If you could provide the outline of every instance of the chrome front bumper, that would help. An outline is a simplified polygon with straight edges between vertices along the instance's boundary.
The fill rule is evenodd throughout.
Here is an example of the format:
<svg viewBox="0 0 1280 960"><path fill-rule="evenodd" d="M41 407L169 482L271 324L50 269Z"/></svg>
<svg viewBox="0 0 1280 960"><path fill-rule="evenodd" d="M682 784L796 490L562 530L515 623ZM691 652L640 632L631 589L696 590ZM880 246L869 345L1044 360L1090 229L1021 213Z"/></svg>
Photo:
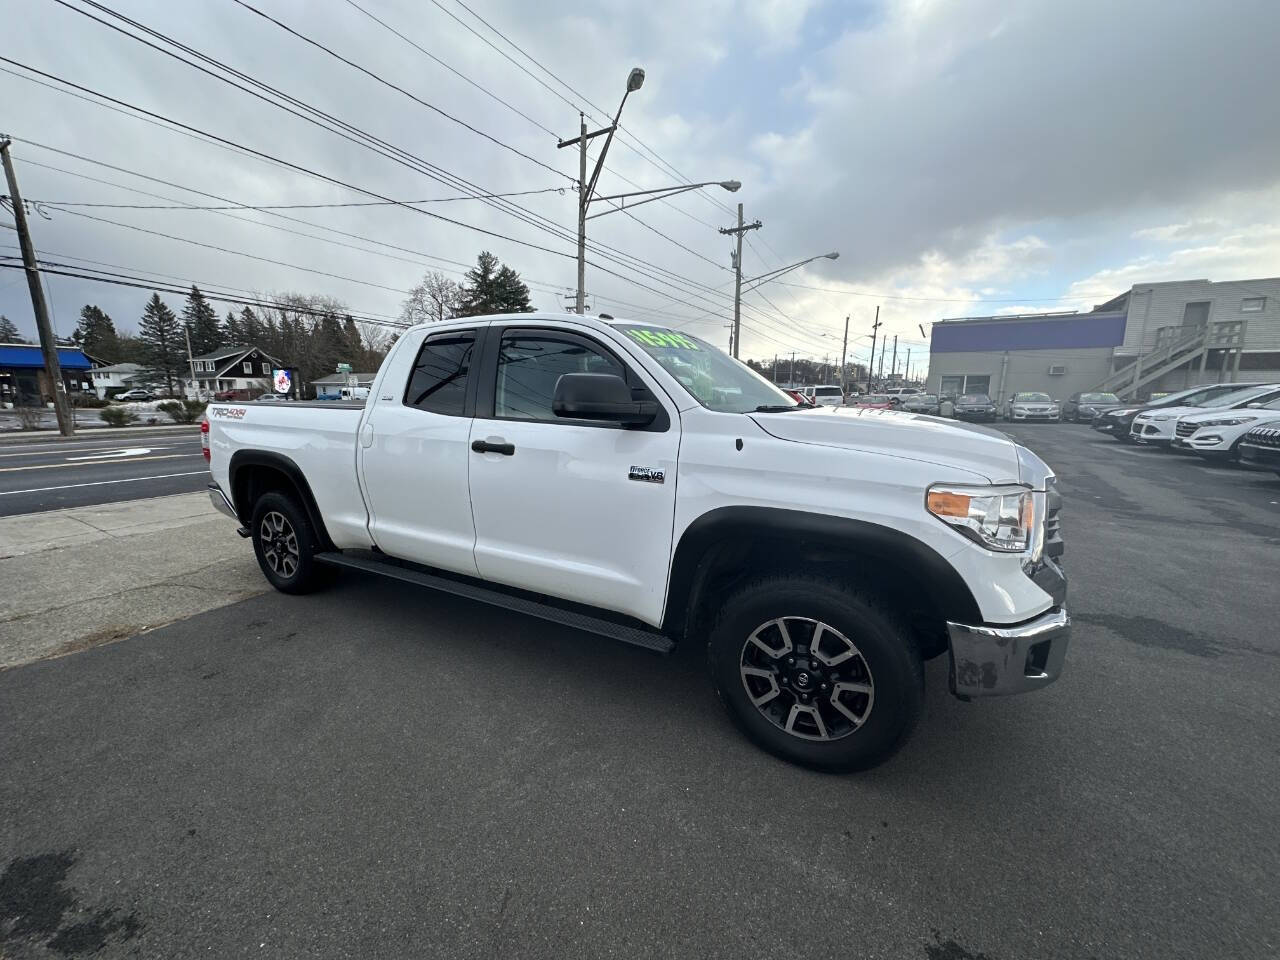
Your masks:
<svg viewBox="0 0 1280 960"><path fill-rule="evenodd" d="M234 506L216 482L212 482L207 485L213 506L222 513L239 522L239 518L235 510Z"/></svg>
<svg viewBox="0 0 1280 960"><path fill-rule="evenodd" d="M1059 607L1025 623L1013 626L968 625L948 622L951 670L950 683L952 693L963 699L1017 694L1039 689L1056 680L1062 671L1070 636L1070 618L1064 608Z"/></svg>

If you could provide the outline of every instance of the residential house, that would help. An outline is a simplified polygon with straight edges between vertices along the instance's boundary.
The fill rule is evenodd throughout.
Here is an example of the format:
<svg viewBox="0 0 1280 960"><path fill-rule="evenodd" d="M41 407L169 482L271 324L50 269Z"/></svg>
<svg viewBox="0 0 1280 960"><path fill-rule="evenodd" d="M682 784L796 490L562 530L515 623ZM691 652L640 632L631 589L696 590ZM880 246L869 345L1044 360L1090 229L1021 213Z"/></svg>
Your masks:
<svg viewBox="0 0 1280 960"><path fill-rule="evenodd" d="M138 384L136 382L141 376L143 369L140 364L128 362L124 362L103 366L96 366L90 372L92 387L99 399L106 399L108 391L129 389Z"/></svg>
<svg viewBox="0 0 1280 960"><path fill-rule="evenodd" d="M280 361L254 346L228 346L193 358L194 384L190 374L183 377L184 390L190 395L207 396L230 390L243 391L247 396L271 391L272 369L284 366Z"/></svg>
<svg viewBox="0 0 1280 960"><path fill-rule="evenodd" d="M356 377L356 387L370 389L377 372L345 374L336 373L310 382L317 399L340 399L342 389L350 386L349 378Z"/></svg>

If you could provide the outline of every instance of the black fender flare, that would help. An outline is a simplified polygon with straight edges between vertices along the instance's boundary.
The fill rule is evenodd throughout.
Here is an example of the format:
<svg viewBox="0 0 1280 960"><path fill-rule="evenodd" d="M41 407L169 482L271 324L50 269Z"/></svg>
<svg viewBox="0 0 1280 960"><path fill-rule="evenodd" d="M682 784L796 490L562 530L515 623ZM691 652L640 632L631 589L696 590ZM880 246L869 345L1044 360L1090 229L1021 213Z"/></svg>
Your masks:
<svg viewBox="0 0 1280 960"><path fill-rule="evenodd" d="M917 572L928 586L929 598L946 620L965 623L982 623L980 608L970 588L954 567L932 547L901 531L872 522L804 511L752 506L732 506L713 509L695 519L682 533L671 564L663 629L674 636L682 632L691 608L709 571L702 561L712 547L731 538L783 540L799 549L891 559Z"/></svg>
<svg viewBox="0 0 1280 960"><path fill-rule="evenodd" d="M242 496L244 485L238 481L246 468L261 467L282 475L295 492L326 551L334 549L310 486L302 471L292 459L276 452L250 449L242 449L234 452L230 460L228 476L230 489L227 493L241 522L247 526L251 522L253 505L247 498Z"/></svg>

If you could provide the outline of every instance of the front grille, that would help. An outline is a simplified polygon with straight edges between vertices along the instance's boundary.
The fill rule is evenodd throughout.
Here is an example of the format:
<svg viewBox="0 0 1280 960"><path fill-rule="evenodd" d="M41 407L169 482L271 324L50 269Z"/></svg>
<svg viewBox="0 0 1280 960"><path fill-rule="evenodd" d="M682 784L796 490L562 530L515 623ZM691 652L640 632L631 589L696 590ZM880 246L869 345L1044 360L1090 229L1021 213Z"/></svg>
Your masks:
<svg viewBox="0 0 1280 960"><path fill-rule="evenodd" d="M1271 447L1280 448L1280 424L1269 424L1251 430L1245 435L1244 442L1261 447Z"/></svg>
<svg viewBox="0 0 1280 960"><path fill-rule="evenodd" d="M1175 428L1177 437L1185 439L1190 437L1197 430L1197 425L1190 423L1178 422Z"/></svg>
<svg viewBox="0 0 1280 960"><path fill-rule="evenodd" d="M1061 533L1060 511L1061 507L1061 496L1057 491L1055 483L1051 482L1046 486L1046 510L1044 551L1046 556L1057 559L1062 556L1065 546Z"/></svg>

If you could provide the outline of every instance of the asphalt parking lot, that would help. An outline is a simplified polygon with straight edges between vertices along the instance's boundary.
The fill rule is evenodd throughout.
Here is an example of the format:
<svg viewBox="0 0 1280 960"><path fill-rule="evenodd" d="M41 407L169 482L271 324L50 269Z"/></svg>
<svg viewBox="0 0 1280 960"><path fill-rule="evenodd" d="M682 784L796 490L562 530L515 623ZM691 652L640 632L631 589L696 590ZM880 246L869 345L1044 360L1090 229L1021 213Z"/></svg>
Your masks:
<svg viewBox="0 0 1280 960"><path fill-rule="evenodd" d="M946 695L944 659L929 664L927 714L908 749L878 770L848 778L811 774L761 754L736 734L709 690L698 649L663 659L498 611L356 574L306 599L267 594L104 648L0 672L0 957L806 957L1019 960L1023 958L1264 958L1279 952L1280 664L1276 564L1280 533L1280 478L1119 444L1078 425L1020 425L1010 429L1060 473L1075 632L1064 678L1043 693L968 705Z"/></svg>

